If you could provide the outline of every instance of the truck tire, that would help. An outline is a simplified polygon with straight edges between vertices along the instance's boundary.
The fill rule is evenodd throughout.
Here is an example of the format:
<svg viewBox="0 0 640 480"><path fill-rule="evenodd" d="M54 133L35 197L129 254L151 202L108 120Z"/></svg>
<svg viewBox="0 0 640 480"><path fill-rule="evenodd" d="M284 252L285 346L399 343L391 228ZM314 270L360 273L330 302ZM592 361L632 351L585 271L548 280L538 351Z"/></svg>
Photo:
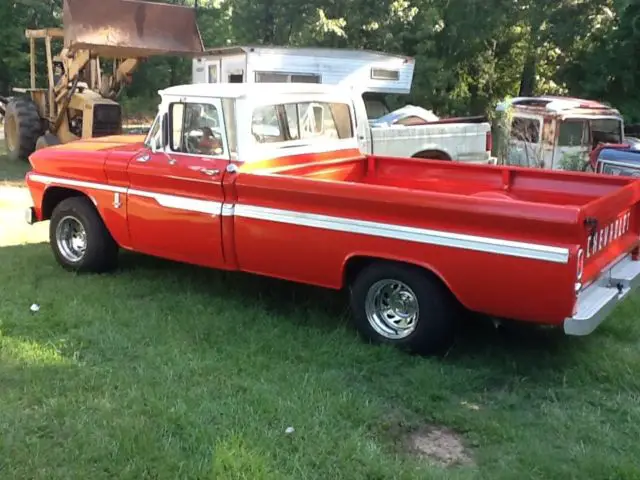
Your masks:
<svg viewBox="0 0 640 480"><path fill-rule="evenodd" d="M392 262L382 261L368 265L356 276L351 286L351 307L356 327L363 337L374 344L390 344L409 352L421 355L432 355L446 352L453 343L457 321L461 311L460 305L446 286L432 274L418 267Z"/></svg>
<svg viewBox="0 0 640 480"><path fill-rule="evenodd" d="M49 234L51 247L58 263L66 270L78 272L88 272L101 273L114 269L117 264L118 246L107 229L91 201L85 196L81 195L67 198L59 203L53 210L50 220Z"/></svg>
<svg viewBox="0 0 640 480"><path fill-rule="evenodd" d="M42 133L42 122L35 103L29 98L23 97L11 98L7 105L4 121L4 126L5 140L9 159L13 161L21 160L27 161L29 156L35 149L37 139Z"/></svg>

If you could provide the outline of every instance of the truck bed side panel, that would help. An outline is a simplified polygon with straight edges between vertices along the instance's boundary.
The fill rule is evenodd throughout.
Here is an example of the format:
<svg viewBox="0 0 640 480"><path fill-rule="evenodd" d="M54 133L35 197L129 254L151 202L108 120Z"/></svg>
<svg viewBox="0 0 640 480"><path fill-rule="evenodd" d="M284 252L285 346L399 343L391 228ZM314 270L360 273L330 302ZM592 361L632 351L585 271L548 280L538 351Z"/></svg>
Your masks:
<svg viewBox="0 0 640 480"><path fill-rule="evenodd" d="M477 236L462 238L446 231L435 231L424 228L408 229L400 222L372 220L380 217L380 211L388 210L388 200L375 195L375 189L368 185L350 184L348 189L335 188L332 184L309 179L264 175L240 174L236 183L237 197L234 227L238 263L241 270L334 288L342 287L345 264L354 256L368 256L399 260L423 266L435 272L468 308L499 316L540 322L557 323L572 313L573 305L571 301L575 280L575 270L569 250L552 245L505 244L501 239ZM554 289L548 287L552 278L555 283Z"/></svg>

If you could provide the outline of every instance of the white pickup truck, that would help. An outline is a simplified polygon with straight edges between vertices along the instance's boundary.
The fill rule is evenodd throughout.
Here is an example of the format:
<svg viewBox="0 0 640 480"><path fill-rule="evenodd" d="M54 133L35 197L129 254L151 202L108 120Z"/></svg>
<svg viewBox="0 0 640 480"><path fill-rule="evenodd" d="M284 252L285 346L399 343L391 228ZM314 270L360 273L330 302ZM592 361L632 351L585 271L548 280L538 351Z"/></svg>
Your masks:
<svg viewBox="0 0 640 480"><path fill-rule="evenodd" d="M385 100L386 95L410 94L415 62L412 57L373 51L336 48L313 48L254 46L229 46L207 49L202 56L194 57L192 68L192 83L314 83L342 85L356 89L365 106L357 111L359 145L364 153L388 156L429 158L474 163L491 163L491 125L482 117L470 117L440 119L431 114L423 115L427 110L411 105L390 112Z"/></svg>
<svg viewBox="0 0 640 480"><path fill-rule="evenodd" d="M491 163L492 138L491 127L484 117L463 117L439 119L429 111L413 105L409 105L369 121L368 125L364 122L358 124L358 131L360 147L363 152L371 154L405 157L414 157L475 163ZM357 109L359 119L364 113Z"/></svg>

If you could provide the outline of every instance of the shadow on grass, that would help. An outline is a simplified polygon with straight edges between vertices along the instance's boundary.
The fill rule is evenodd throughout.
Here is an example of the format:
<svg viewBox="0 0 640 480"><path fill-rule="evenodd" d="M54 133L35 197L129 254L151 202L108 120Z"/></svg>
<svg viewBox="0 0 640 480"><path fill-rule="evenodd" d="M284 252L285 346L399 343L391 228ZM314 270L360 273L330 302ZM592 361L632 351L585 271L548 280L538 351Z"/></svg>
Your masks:
<svg viewBox="0 0 640 480"><path fill-rule="evenodd" d="M305 328L312 328L331 332L342 325L355 332L351 324L348 295L347 291L336 291L247 273L222 271L178 263L148 256L126 252L121 255L119 271L139 275L171 275L177 277L175 284L197 291L204 295L221 298L235 305L253 302L260 310L278 315ZM477 314L461 320L461 327L455 344L443 359L444 363L493 362L496 357L510 358L510 362L521 362L524 369L557 368L568 359L566 354L574 348L571 338L564 335L560 328L541 328L535 325L512 322L508 322L496 327L491 319ZM301 310L309 315L300 316ZM537 357L535 363L531 362L532 357Z"/></svg>
<svg viewBox="0 0 640 480"><path fill-rule="evenodd" d="M0 153L0 186L25 186L24 179L25 175L30 169L30 165L28 162L20 161L11 161L7 156Z"/></svg>
<svg viewBox="0 0 640 480"><path fill-rule="evenodd" d="M114 297L121 300L138 295L147 296L153 304L155 298L185 295L193 295L204 304L224 302L232 310L250 307L256 311L278 317L277 321L292 322L297 328L317 330L319 335L328 335L338 329L357 333L351 324L347 293L239 272L229 272L199 267L128 252L121 252L119 267L113 274L97 275L80 275L84 281L98 280L102 282L119 277L135 283L137 292L121 291L118 285ZM491 320L480 316L465 320L454 345L444 358L437 360L446 365L463 368L488 367L498 376L509 376L516 370L521 374L558 369L576 362L575 352L590 339L572 339L556 329L543 329L532 325L510 324L496 329ZM3 247L0 254L16 258L31 256L38 249L38 259L30 262L36 270L32 273L24 268L24 276L39 275L44 268L50 276L73 275L62 270L51 257L48 246L38 245ZM401 354L399 358L412 362L412 357ZM204 332L207 325L201 325Z"/></svg>

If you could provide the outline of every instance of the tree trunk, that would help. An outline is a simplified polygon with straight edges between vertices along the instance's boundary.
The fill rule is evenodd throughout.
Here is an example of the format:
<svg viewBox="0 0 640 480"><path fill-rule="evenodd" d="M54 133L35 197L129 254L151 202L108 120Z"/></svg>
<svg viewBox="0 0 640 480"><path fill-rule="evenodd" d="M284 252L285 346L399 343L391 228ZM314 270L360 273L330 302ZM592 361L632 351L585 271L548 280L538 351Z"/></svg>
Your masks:
<svg viewBox="0 0 640 480"><path fill-rule="evenodd" d="M526 59L521 76L519 96L533 96L536 88L536 82L537 60L534 48L531 48Z"/></svg>

